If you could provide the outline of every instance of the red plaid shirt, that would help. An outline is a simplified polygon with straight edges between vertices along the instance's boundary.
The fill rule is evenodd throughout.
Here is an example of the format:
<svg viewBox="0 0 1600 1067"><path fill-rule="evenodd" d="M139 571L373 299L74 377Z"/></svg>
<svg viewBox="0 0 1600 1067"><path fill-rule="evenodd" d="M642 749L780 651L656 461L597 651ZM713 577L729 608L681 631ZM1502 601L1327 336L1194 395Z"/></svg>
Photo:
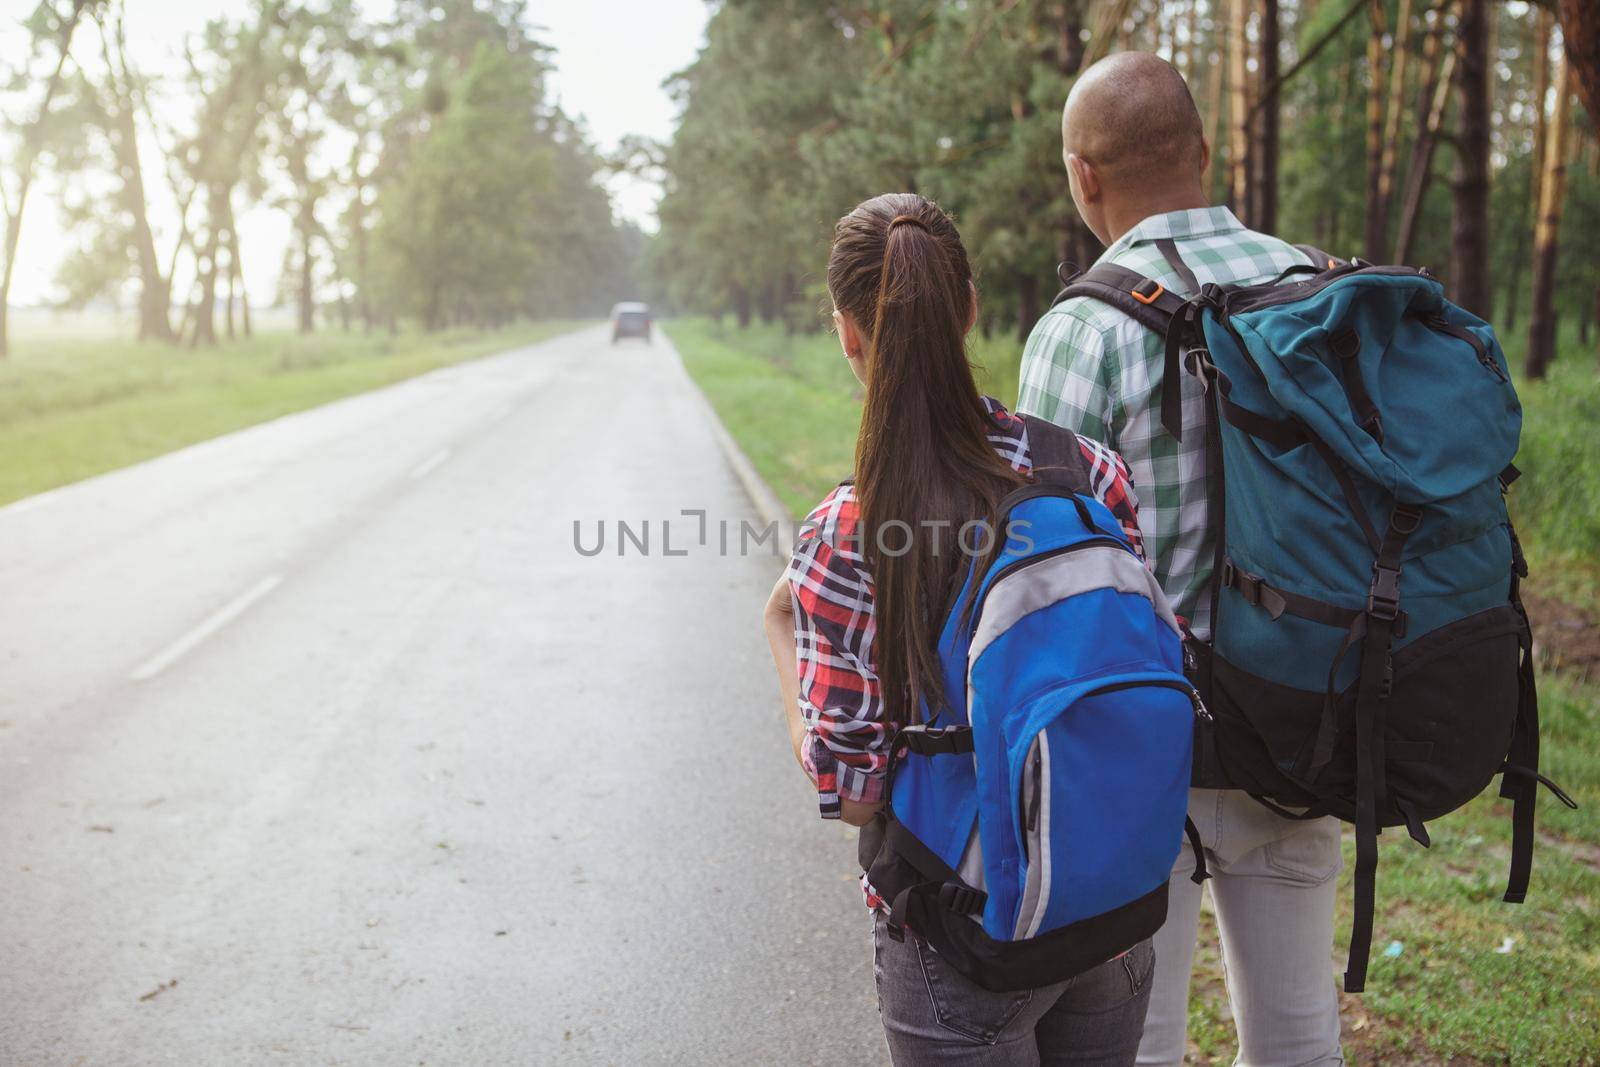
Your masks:
<svg viewBox="0 0 1600 1067"><path fill-rule="evenodd" d="M810 514L803 526L787 574L794 602L800 709L809 729L801 754L817 785L822 818L839 818L841 798L870 803L883 799L884 775L896 724L884 721L881 694L873 657L874 618L872 582L857 543L859 508L853 484L837 486ZM1118 520L1136 551L1143 557L1143 540L1138 524L1137 503L1128 469L1118 453L1080 434L1079 443L1090 465L1092 490ZM998 453L1022 474L1032 471L1025 423L991 398L983 398L993 422L988 438Z"/></svg>

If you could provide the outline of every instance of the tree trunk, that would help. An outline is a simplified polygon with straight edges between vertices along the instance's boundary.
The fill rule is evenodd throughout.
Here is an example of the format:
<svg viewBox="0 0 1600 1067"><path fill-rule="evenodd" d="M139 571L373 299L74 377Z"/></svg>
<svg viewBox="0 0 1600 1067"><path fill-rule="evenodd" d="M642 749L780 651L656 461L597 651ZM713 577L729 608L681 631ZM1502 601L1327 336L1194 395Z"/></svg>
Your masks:
<svg viewBox="0 0 1600 1067"><path fill-rule="evenodd" d="M1381 260L1385 241L1384 220L1381 205L1381 181L1385 93L1384 42L1386 19L1383 0L1370 0L1367 51L1366 148L1364 258L1374 262Z"/></svg>
<svg viewBox="0 0 1600 1067"><path fill-rule="evenodd" d="M237 337L234 310L236 294L236 276L238 272L237 260L233 256L230 248L228 258L228 267L226 275L226 296L224 316L224 332L227 339L232 342Z"/></svg>
<svg viewBox="0 0 1600 1067"><path fill-rule="evenodd" d="M1250 123L1247 60L1248 43L1246 29L1250 0L1230 0L1229 66L1230 128L1229 144L1230 200L1235 210L1242 215L1247 225L1251 224L1248 147Z"/></svg>
<svg viewBox="0 0 1600 1067"><path fill-rule="evenodd" d="M1261 28L1260 81L1262 96L1256 105L1258 141L1254 169L1254 228L1271 234L1277 229L1278 176L1281 115L1279 101L1280 19L1279 0L1263 0Z"/></svg>
<svg viewBox="0 0 1600 1067"><path fill-rule="evenodd" d="M58 59L46 84L42 102L37 116L22 130L22 145L18 167L20 179L16 205L6 205L4 266L0 273L0 358L5 358L9 352L8 315L9 290L13 279L22 218L32 182L34 167L40 147L41 130L62 80L62 73L69 54L73 32L87 0L73 0L72 10L58 31Z"/></svg>
<svg viewBox="0 0 1600 1067"><path fill-rule="evenodd" d="M1430 58L1430 73L1418 106L1423 115L1409 166L1395 246L1394 263L1408 263L1423 201L1432 176L1432 163L1450 96L1456 59L1455 51L1441 48L1446 11L1441 9L1430 35L1425 57Z"/></svg>
<svg viewBox="0 0 1600 1067"><path fill-rule="evenodd" d="M313 269L314 265L312 245L314 229L313 201L308 193L302 201L298 230L301 243L299 261L300 275L298 291L298 330L302 335L314 332L315 296L313 285Z"/></svg>
<svg viewBox="0 0 1600 1067"><path fill-rule="evenodd" d="M1411 0L1400 0L1392 47L1393 62L1389 77L1389 91L1386 109L1378 174L1377 202L1378 216L1371 227L1380 238L1369 250L1367 259L1379 263L1388 247L1387 237L1393 202L1393 189L1399 150L1405 81L1413 19Z"/></svg>
<svg viewBox="0 0 1600 1067"><path fill-rule="evenodd" d="M197 266L200 285L200 297L194 312L194 331L190 344L195 346L216 344L215 310L218 262L225 239L228 226L225 206L229 190L216 183L206 185L206 205L207 233Z"/></svg>
<svg viewBox="0 0 1600 1067"><path fill-rule="evenodd" d="M737 325L741 330L746 329L750 326L752 318L752 301L747 287L743 284L735 283L730 286L730 293L733 300Z"/></svg>
<svg viewBox="0 0 1600 1067"><path fill-rule="evenodd" d="M172 341L173 337L170 321L170 279L162 274L147 213L147 201L140 153L137 142L137 100L127 61L123 25L119 15L113 34L100 14L96 15L112 115L108 138L123 183L120 191L123 207L132 221L132 236L140 286L138 340ZM116 44L115 54L111 46L114 35Z"/></svg>
<svg viewBox="0 0 1600 1067"><path fill-rule="evenodd" d="M1190 0L1187 6L1187 20L1185 26L1186 33L1182 57L1182 72L1192 91L1196 85L1198 42L1198 18L1199 0Z"/></svg>
<svg viewBox="0 0 1600 1067"><path fill-rule="evenodd" d="M1531 163L1532 220L1535 228L1542 217L1540 198L1542 193L1547 125L1546 109L1550 85L1549 55L1553 19L1548 9L1540 8L1536 15L1533 49L1534 55L1533 148ZM1519 256L1523 253L1519 247Z"/></svg>
<svg viewBox="0 0 1600 1067"><path fill-rule="evenodd" d="M1081 3L1067 2L1062 4L1057 26L1056 58L1058 72L1065 78L1071 78L1081 70L1085 54L1082 30L1083 26L1083 12ZM1069 214L1058 237L1058 261L1080 267L1086 264L1080 259L1084 245L1085 225L1074 210Z"/></svg>
<svg viewBox="0 0 1600 1067"><path fill-rule="evenodd" d="M315 193L309 174L309 150L305 138L296 136L292 141L286 160L290 178L296 193L294 224L295 236L298 241L298 278L296 287L297 319L298 331L302 334L313 333L315 326L314 318L313 263L312 243L315 233ZM307 126L311 118L307 113Z"/></svg>
<svg viewBox="0 0 1600 1067"><path fill-rule="evenodd" d="M1491 314L1488 275L1489 258L1490 127L1490 68L1488 50L1490 6L1488 0L1462 0L1458 29L1457 68L1459 111L1455 142L1457 159L1454 177L1450 279L1454 302L1482 318Z"/></svg>
<svg viewBox="0 0 1600 1067"><path fill-rule="evenodd" d="M1516 325L1524 263L1528 253L1528 243L1529 227L1520 224L1515 227L1516 237L1505 293L1505 308L1498 321L1498 329L1505 334L1511 333ZM1536 172L1533 179L1533 185L1539 184L1539 176Z"/></svg>
<svg viewBox="0 0 1600 1067"><path fill-rule="evenodd" d="M1209 140L1213 147L1211 185L1213 200L1227 199L1232 173L1217 164L1223 156L1223 148L1229 135L1224 94L1229 56L1228 37L1213 6L1211 24L1211 38L1216 48L1216 62L1209 65L1207 77L1207 109L1204 118L1209 124L1210 133ZM1219 193L1219 179L1222 187Z"/></svg>
<svg viewBox="0 0 1600 1067"><path fill-rule="evenodd" d="M353 187L353 198L348 212L349 224L355 245L357 302L364 333L370 333L375 322L371 301L369 279L369 236L367 231L364 192L366 185L365 176L361 173L360 160L365 145L359 138L352 152L350 167Z"/></svg>
<svg viewBox="0 0 1600 1067"><path fill-rule="evenodd" d="M242 257L240 253L240 241L229 191L226 206L227 228L230 269L230 292L233 285L237 283L242 335L247 339L253 335L248 292L242 277Z"/></svg>
<svg viewBox="0 0 1600 1067"><path fill-rule="evenodd" d="M1558 61L1555 78L1556 104L1545 147L1546 159L1541 179L1541 213L1535 235L1533 291L1529 338L1525 358L1525 373L1530 380L1543 378L1555 354L1555 319L1552 306L1556 278L1558 239L1563 207L1568 132L1572 93L1572 68L1564 54Z"/></svg>

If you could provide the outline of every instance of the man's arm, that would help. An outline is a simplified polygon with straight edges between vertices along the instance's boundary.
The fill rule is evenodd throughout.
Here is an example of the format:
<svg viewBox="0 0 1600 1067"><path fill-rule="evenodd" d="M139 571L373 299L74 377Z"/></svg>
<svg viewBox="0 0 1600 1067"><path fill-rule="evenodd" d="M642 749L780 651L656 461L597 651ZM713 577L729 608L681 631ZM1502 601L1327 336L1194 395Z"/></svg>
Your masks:
<svg viewBox="0 0 1600 1067"><path fill-rule="evenodd" d="M1087 298L1074 298L1051 310L1034 326L1023 352L1016 411L1042 419L1115 448L1114 417L1116 372L1105 332L1088 320L1083 307Z"/></svg>

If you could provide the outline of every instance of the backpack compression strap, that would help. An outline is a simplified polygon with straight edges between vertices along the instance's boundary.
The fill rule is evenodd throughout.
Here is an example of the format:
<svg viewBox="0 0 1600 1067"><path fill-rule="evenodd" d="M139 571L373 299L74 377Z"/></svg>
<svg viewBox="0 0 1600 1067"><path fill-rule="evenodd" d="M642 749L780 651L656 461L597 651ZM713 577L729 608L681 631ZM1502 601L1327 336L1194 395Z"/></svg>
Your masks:
<svg viewBox="0 0 1600 1067"><path fill-rule="evenodd" d="M1076 434L1047 420L1023 414L1027 435L1030 458L1036 481L1042 484L1059 487L1076 494L1092 494L1091 473Z"/></svg>

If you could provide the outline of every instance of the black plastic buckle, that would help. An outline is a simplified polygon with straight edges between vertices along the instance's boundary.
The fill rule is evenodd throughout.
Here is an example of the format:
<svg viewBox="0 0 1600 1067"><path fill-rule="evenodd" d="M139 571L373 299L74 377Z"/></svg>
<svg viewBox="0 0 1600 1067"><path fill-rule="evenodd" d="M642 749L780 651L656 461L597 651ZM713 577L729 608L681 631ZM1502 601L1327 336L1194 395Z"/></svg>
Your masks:
<svg viewBox="0 0 1600 1067"><path fill-rule="evenodd" d="M1398 616L1400 570L1374 564L1372 581L1367 604L1367 614L1376 618L1393 622Z"/></svg>
<svg viewBox="0 0 1600 1067"><path fill-rule="evenodd" d="M939 902L949 910L965 915L975 915L982 911L986 901L986 893L957 882L945 882L939 887Z"/></svg>
<svg viewBox="0 0 1600 1067"><path fill-rule="evenodd" d="M1188 372L1200 380L1203 390L1209 390L1218 373L1208 348L1202 347L1195 347L1187 350L1185 354L1185 367Z"/></svg>
<svg viewBox="0 0 1600 1067"><path fill-rule="evenodd" d="M897 735L896 744L902 745L916 755L962 754L974 751L970 726L958 724L936 727L923 724L916 724L902 728Z"/></svg>
<svg viewBox="0 0 1600 1067"><path fill-rule="evenodd" d="M1265 579L1260 576L1251 574L1242 570L1231 560L1224 560L1221 580L1223 587L1234 587L1248 605L1261 607L1261 594Z"/></svg>
<svg viewBox="0 0 1600 1067"><path fill-rule="evenodd" d="M889 921L885 921L885 931L891 940L897 943L903 943L905 940L905 930L903 926Z"/></svg>

